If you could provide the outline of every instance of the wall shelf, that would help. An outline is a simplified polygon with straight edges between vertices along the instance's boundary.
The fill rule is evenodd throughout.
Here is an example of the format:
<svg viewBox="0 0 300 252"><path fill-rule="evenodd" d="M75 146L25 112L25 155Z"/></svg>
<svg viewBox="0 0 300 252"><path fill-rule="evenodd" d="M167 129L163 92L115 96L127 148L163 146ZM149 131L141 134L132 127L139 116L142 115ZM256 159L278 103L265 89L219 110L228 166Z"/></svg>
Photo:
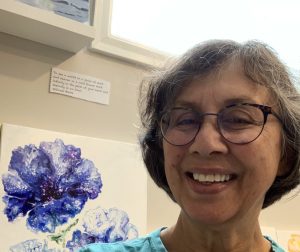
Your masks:
<svg viewBox="0 0 300 252"><path fill-rule="evenodd" d="M90 44L95 37L95 30L93 26L87 25L56 14L49 11L30 6L26 4L13 0L6 0L0 2L0 32L6 33L27 39L44 44L72 52L77 52Z"/></svg>

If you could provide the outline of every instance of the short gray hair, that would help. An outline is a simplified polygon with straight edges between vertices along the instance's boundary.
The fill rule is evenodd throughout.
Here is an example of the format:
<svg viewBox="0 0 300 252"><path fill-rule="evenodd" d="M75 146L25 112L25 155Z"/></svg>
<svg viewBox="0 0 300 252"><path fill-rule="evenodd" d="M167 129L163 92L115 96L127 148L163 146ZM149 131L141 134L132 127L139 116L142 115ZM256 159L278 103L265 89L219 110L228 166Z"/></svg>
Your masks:
<svg viewBox="0 0 300 252"><path fill-rule="evenodd" d="M156 184L167 192L168 195L175 201L166 179L164 167L164 159L162 145L162 137L160 132L159 123L162 113L166 110L170 108L183 88L190 83L193 78L209 75L212 72L220 70L224 65L239 59L242 64L246 78L247 77L254 82L264 86L269 90L272 96L277 102L278 113L282 120L283 128L283 140L282 157L284 161L286 172L283 176L277 176L271 187L267 192L264 201L263 208L267 207L289 192L300 184L300 96L296 87L286 66L280 61L278 56L274 50L264 43L257 41L248 41L244 43L239 43L229 40L210 40L199 44L188 51L165 68L155 72L152 77L144 80L141 86L140 99L140 115L142 124L145 132L141 135L140 140L144 162L150 175Z"/></svg>

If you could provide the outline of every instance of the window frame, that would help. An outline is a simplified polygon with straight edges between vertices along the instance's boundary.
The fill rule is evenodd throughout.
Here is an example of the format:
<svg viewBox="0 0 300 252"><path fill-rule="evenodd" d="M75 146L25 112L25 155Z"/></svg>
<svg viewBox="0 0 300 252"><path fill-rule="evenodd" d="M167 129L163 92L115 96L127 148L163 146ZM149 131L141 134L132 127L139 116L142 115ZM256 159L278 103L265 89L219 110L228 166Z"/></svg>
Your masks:
<svg viewBox="0 0 300 252"><path fill-rule="evenodd" d="M139 65L149 68L158 68L162 66L166 60L170 55L160 52L159 51L128 40L117 37L112 35L111 31L112 9L113 4L113 0L96 0L95 2L94 25L96 32L95 38L92 42L89 48L92 51L101 53L110 56L114 57Z"/></svg>

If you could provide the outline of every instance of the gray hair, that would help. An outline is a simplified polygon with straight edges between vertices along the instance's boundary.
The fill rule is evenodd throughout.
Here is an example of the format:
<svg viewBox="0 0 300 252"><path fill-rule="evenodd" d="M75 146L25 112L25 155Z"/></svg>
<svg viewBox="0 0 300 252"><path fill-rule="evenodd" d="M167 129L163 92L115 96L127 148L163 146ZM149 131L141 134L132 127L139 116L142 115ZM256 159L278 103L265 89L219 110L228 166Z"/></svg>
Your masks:
<svg viewBox="0 0 300 252"><path fill-rule="evenodd" d="M271 187L266 193L263 208L267 207L289 192L300 184L300 95L286 67L279 59L274 50L264 43L257 41L248 41L243 44L228 40L211 40L199 44L194 47L163 69L154 72L151 78L144 80L141 86L139 103L141 120L144 131L140 138L140 141L144 162L150 175L156 184L167 192L168 195L175 201L166 179L164 167L164 159L162 145L162 137L160 132L159 123L162 113L171 107L182 90L185 87L190 83L193 78L206 76L221 69L227 64L237 60L242 64L245 76L254 82L267 88L275 101L283 126L283 139L282 156L286 172L283 176L277 176Z"/></svg>

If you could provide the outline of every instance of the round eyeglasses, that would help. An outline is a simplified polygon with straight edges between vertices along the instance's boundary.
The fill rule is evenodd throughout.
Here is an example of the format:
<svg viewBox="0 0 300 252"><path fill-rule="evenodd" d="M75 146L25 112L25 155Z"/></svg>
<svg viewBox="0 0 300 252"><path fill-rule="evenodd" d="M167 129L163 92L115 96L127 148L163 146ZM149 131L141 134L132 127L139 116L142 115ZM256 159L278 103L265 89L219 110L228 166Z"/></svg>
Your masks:
<svg viewBox="0 0 300 252"><path fill-rule="evenodd" d="M224 139L231 143L238 144L247 144L257 139L262 132L268 116L269 114L273 114L279 121L281 121L278 115L268 106L258 104L246 103L240 103L238 104L234 104L227 106L217 113L200 113L190 108L179 107L175 107L162 115L160 123L161 131L164 138L167 142L173 145L180 146L186 145L194 141L203 123L205 116L212 115L217 117L217 126L220 133Z"/></svg>

